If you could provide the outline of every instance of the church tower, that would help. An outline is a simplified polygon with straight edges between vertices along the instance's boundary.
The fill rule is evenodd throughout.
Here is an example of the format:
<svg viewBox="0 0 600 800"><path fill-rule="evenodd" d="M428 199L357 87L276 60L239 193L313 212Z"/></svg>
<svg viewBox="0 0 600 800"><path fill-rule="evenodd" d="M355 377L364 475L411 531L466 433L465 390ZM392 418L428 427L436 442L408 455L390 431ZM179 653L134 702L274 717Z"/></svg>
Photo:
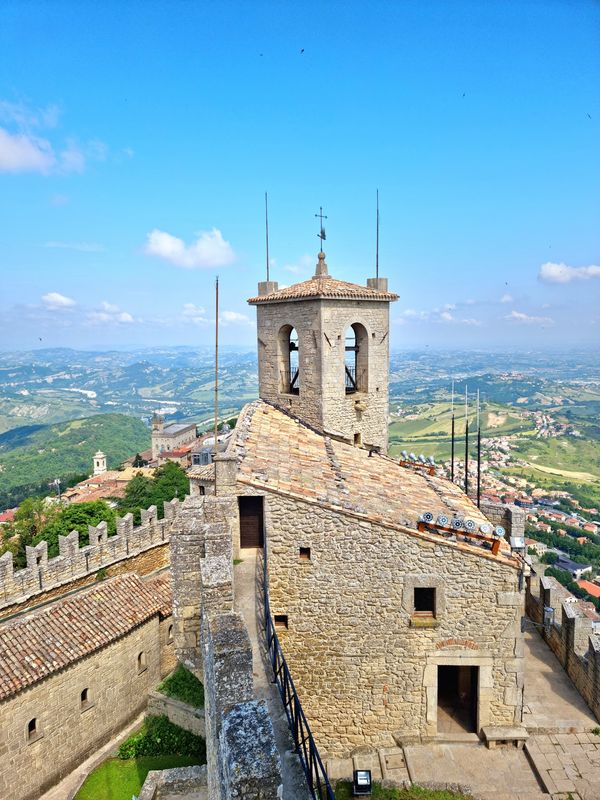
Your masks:
<svg viewBox="0 0 600 800"><path fill-rule="evenodd" d="M389 335L389 304L399 296L388 291L386 278L368 279L366 287L331 278L328 273L325 254L320 251L314 277L281 290L273 281L259 283L259 294L248 301L257 308L258 363L260 397L306 422L321 432L360 446L387 451L388 437Z"/></svg>

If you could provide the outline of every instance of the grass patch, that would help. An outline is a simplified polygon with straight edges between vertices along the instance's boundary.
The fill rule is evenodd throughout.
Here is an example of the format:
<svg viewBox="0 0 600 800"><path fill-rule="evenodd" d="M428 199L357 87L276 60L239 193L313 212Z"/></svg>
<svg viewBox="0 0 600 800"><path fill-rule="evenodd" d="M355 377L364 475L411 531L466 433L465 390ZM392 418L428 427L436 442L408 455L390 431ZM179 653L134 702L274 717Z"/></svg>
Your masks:
<svg viewBox="0 0 600 800"><path fill-rule="evenodd" d="M204 689L202 683L186 668L181 664L158 686L158 691L163 694L181 701L189 705L199 708L204 707Z"/></svg>
<svg viewBox="0 0 600 800"><path fill-rule="evenodd" d="M447 790L433 790L427 789L417 786L412 786L406 789L386 788L382 788L380 784L374 783L372 797L375 800L473 800L470 796L457 793ZM342 781L336 784L335 789L335 794L336 800L352 800L352 782Z"/></svg>
<svg viewBox="0 0 600 800"><path fill-rule="evenodd" d="M116 758L108 759L90 774L76 795L74 800L131 800L133 795L138 795L149 771L194 765L198 763L198 759L191 758L188 756L164 755L125 760Z"/></svg>
<svg viewBox="0 0 600 800"><path fill-rule="evenodd" d="M243 559L241 559L237 558L239 559L234 559L233 562L234 566L238 565L242 563L243 563Z"/></svg>
<svg viewBox="0 0 600 800"><path fill-rule="evenodd" d="M195 763L206 763L206 745L204 739L170 722L166 715L147 716L141 729L127 738L120 746L118 750L118 757L124 760L146 756L178 755L196 759Z"/></svg>

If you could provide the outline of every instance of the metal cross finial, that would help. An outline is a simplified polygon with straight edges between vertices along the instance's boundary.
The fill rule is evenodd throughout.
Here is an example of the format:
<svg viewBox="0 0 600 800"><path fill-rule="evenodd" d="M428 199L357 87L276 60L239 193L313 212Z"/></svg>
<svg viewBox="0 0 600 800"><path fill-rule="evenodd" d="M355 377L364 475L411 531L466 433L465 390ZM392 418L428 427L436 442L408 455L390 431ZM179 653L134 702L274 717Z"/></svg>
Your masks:
<svg viewBox="0 0 600 800"><path fill-rule="evenodd" d="M323 219L329 218L325 215L323 213L322 207L320 207L320 212L317 214L315 214L315 217L320 219L320 232L317 237L321 239L321 251L323 246L323 243L326 239L326 235L325 230L323 226Z"/></svg>

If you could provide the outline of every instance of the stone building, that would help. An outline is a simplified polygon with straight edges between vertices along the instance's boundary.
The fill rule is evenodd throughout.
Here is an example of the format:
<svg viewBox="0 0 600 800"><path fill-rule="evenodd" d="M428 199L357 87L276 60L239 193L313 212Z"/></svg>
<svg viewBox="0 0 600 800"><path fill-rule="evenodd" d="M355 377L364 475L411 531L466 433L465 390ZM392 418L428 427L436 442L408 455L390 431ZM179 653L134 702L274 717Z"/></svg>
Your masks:
<svg viewBox="0 0 600 800"><path fill-rule="evenodd" d="M145 709L148 693L175 665L171 618L172 601L169 576L164 575L145 581L132 573L105 581L0 625L0 797L12 800L32 800L67 774Z"/></svg>
<svg viewBox="0 0 600 800"><path fill-rule="evenodd" d="M518 725L522 716L523 646L520 622L523 598L519 588L521 565L501 534L457 486L416 465L404 467L386 455L387 437L389 302L395 299L382 278L363 287L330 278L321 252L314 278L280 291L274 283L259 285L259 295L249 301L258 307L259 400L243 409L227 452L214 458L216 495L236 497L233 554L248 547L266 547L272 615L299 694L322 755L347 755L359 746L389 746L403 739L436 737L454 731L482 733L482 729ZM521 532L523 512L496 509L493 522L514 523L513 533ZM195 482L206 484L207 477L191 474L192 494L201 493Z"/></svg>
<svg viewBox="0 0 600 800"><path fill-rule="evenodd" d="M163 417L155 414L152 421L152 430L151 434L152 448L152 459L155 460L159 458L160 454L166 451L172 451L193 444L197 437L196 423L172 423L165 426Z"/></svg>

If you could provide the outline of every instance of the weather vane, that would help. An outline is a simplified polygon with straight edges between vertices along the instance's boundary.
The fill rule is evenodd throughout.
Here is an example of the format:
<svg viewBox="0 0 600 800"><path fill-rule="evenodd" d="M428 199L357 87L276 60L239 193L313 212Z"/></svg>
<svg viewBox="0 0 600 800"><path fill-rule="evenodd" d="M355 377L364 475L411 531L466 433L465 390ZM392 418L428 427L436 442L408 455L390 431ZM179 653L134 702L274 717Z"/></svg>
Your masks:
<svg viewBox="0 0 600 800"><path fill-rule="evenodd" d="M320 219L320 232L317 237L321 239L321 252L323 249L323 243L326 239L326 235L325 230L323 224L323 219L329 218L325 215L323 215L322 207L320 207L320 212L317 214L315 214L315 217Z"/></svg>

